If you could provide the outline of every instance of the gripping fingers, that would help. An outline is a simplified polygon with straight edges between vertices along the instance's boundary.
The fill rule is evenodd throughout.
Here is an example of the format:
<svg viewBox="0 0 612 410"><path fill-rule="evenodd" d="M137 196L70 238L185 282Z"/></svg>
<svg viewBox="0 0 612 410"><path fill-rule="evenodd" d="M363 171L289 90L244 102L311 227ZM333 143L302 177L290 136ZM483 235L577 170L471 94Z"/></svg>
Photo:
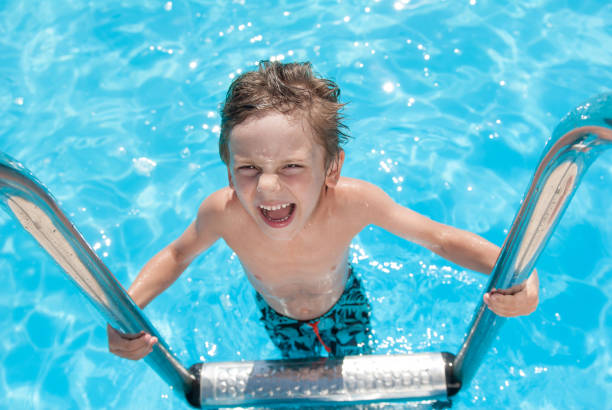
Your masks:
<svg viewBox="0 0 612 410"><path fill-rule="evenodd" d="M485 294L483 299L489 308L495 313L500 316L507 317L512 317L531 314L537 308L539 291L537 273L534 273L528 280L526 286L522 286L518 292L509 294L507 291L493 290Z"/></svg>
<svg viewBox="0 0 612 410"><path fill-rule="evenodd" d="M484 295L484 301L490 309L499 316L508 317L518 316L522 314L520 303L519 296L515 295L507 295L491 292Z"/></svg>
<svg viewBox="0 0 612 410"><path fill-rule="evenodd" d="M154 345L158 341L157 338L143 332L136 334L123 334L108 325L107 328L109 351L114 354L121 357L133 360L138 360L144 357L150 353Z"/></svg>

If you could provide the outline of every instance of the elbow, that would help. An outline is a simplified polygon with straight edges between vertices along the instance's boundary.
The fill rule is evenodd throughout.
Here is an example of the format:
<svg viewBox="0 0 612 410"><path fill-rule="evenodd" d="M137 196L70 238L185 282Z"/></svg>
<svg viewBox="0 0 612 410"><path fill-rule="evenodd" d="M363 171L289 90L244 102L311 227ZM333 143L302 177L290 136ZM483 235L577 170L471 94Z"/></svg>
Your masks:
<svg viewBox="0 0 612 410"><path fill-rule="evenodd" d="M185 252L182 252L180 248L173 243L167 247L168 255L167 255L171 260L172 264L182 271L190 264L191 260Z"/></svg>
<svg viewBox="0 0 612 410"><path fill-rule="evenodd" d="M444 229L440 229L435 232L431 241L427 246L431 251L443 257L447 256L449 251L452 247L452 236Z"/></svg>

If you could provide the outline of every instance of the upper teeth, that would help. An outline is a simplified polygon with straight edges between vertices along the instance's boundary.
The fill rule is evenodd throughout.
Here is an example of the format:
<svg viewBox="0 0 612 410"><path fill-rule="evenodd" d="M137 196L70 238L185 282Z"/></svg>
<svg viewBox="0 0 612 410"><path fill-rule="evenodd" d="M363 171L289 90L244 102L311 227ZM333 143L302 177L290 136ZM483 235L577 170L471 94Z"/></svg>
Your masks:
<svg viewBox="0 0 612 410"><path fill-rule="evenodd" d="M290 206L290 203L286 203L286 204L270 206L260 205L260 209L261 208L268 211L273 211L278 210L282 208L286 208L286 207Z"/></svg>

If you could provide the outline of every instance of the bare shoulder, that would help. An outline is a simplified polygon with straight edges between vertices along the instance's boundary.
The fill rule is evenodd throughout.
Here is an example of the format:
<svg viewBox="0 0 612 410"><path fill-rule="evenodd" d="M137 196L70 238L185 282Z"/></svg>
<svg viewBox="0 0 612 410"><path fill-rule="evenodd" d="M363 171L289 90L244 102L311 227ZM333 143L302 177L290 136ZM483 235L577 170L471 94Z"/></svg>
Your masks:
<svg viewBox="0 0 612 410"><path fill-rule="evenodd" d="M206 213L211 212L221 212L227 208L235 198L235 193L233 189L229 187L225 187L214 192L205 198L201 204L199 209L199 213L202 212Z"/></svg>
<svg viewBox="0 0 612 410"><path fill-rule="evenodd" d="M410 209L399 204L381 188L372 183L355 179L345 178L338 184L341 194L350 199L351 209L346 212L351 213L363 223L376 225L388 231L406 239L425 246L432 250L439 246L440 240L440 233L444 230L444 226Z"/></svg>
<svg viewBox="0 0 612 410"><path fill-rule="evenodd" d="M365 226L372 223L376 223L376 217L382 212L395 204L391 198L378 186L369 182L363 180L352 178L342 177L334 189L337 203L339 207L343 209L346 214L350 214Z"/></svg>
<svg viewBox="0 0 612 410"><path fill-rule="evenodd" d="M388 196L381 188L376 185L366 181L358 179L345 177L341 177L336 187L337 194L340 199L347 201L354 206L364 205L381 199L381 197L389 198Z"/></svg>
<svg viewBox="0 0 612 410"><path fill-rule="evenodd" d="M236 212L237 198L233 189L229 187L225 187L211 194L203 200L199 208L196 221L196 225L205 225L209 229L213 230L222 236L223 228L232 217L232 214Z"/></svg>

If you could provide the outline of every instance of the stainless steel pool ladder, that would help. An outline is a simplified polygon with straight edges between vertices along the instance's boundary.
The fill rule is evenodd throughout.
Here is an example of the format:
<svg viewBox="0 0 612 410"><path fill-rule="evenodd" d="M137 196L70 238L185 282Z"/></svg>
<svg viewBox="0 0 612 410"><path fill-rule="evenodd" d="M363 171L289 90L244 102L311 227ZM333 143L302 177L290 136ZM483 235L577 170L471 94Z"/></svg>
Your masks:
<svg viewBox="0 0 612 410"><path fill-rule="evenodd" d="M157 336L160 342L145 360L175 391L185 394L190 403L197 407L208 407L274 404L289 402L326 403L417 398L424 399L450 396L470 382L504 319L492 313L481 301L476 310L464 343L456 356L448 353L421 353L409 355L377 356L357 356L333 359L307 360L278 360L247 362L199 363L187 370L171 352L163 339L99 258L62 212L46 189L18 162L0 152L0 198L6 208L66 272L77 286L111 324L125 332L136 333L142 330ZM584 172L601 151L612 145L612 94L604 94L594 98L572 111L560 122L549 141L503 246L486 290L509 288L526 280L576 189Z"/></svg>

